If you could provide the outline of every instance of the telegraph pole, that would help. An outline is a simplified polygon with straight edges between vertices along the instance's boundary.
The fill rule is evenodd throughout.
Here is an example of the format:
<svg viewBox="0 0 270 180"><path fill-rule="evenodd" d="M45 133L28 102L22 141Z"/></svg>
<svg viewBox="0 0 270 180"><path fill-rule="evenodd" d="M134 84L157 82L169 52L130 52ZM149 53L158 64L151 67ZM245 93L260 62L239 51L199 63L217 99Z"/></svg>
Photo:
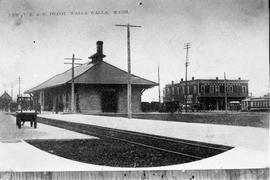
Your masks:
<svg viewBox="0 0 270 180"><path fill-rule="evenodd" d="M188 94L187 89L187 68L189 64L188 59L188 51L190 47L190 43L185 43L184 48L185 50L186 48L186 57L185 68L186 66L185 73L185 110L187 113L187 98Z"/></svg>
<svg viewBox="0 0 270 180"><path fill-rule="evenodd" d="M20 97L21 96L20 89L21 89L20 85L21 87L21 80L22 80L20 76L18 77L19 87L18 93Z"/></svg>
<svg viewBox="0 0 270 180"><path fill-rule="evenodd" d="M73 53L72 58L63 58L66 60L72 60L72 63L63 63L66 64L72 64L72 75L71 79L72 77L71 92L71 111L72 113L76 113L75 97L74 78L74 67L75 63L77 65L81 63L76 63L73 61L78 60L83 60L81 59L75 58L75 56Z"/></svg>
<svg viewBox="0 0 270 180"><path fill-rule="evenodd" d="M227 114L227 85L226 78L226 74L224 71L224 85L225 99L225 111Z"/></svg>
<svg viewBox="0 0 270 180"><path fill-rule="evenodd" d="M11 85L11 96L13 102L13 83L9 84Z"/></svg>
<svg viewBox="0 0 270 180"><path fill-rule="evenodd" d="M159 86L158 87L159 99L159 103L161 103L161 98L160 85L160 73L159 64L158 67L158 82Z"/></svg>
<svg viewBox="0 0 270 180"><path fill-rule="evenodd" d="M131 119L132 117L132 112L131 91L131 63L130 46L130 28L133 27L139 27L139 28L142 26L133 25L129 24L125 25L118 24L115 26L126 27L127 27L127 53L128 69L128 83L127 90L128 88L127 95L128 112L128 118Z"/></svg>

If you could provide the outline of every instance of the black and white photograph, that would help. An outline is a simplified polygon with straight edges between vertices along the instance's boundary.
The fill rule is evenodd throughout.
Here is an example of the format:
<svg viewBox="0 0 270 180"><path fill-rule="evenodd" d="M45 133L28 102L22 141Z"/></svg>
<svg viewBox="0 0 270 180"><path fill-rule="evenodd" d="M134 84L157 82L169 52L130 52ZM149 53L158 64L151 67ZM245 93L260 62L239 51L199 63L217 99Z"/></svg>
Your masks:
<svg viewBox="0 0 270 180"><path fill-rule="evenodd" d="M93 179L128 180L177 180L270 180L269 169L270 165L269 146L270 95L269 24L269 0L88 0L0 0L0 180L89 180Z"/></svg>

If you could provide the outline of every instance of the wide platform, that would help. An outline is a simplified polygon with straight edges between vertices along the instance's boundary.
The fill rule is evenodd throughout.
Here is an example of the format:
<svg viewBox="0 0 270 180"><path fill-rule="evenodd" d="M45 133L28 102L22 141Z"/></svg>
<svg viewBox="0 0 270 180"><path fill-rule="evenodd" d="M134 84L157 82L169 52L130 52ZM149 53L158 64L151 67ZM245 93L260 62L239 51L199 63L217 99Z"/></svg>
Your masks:
<svg viewBox="0 0 270 180"><path fill-rule="evenodd" d="M226 145L236 147L224 153L205 159L188 163L170 166L150 168L117 168L105 166L100 166L78 162L59 157L40 150L18 139L37 139L37 137L41 137L45 139L54 138L68 139L71 138L96 138L50 126L42 125L40 122L37 129L32 129L29 127L24 127L20 130L9 130L15 127L15 118L8 115L1 115L1 122L0 145L0 171L96 171L111 170L115 171L124 170L184 170L211 169L215 170L226 169L250 169L269 168L269 159L268 146L269 134L268 130L261 128L239 127L218 125L187 123L161 121L118 118L75 114L71 115L49 114L41 114L39 117L89 124L140 132L165 136L183 139L193 140ZM6 129L4 134L1 130ZM57 133L53 134L54 130Z"/></svg>
<svg viewBox="0 0 270 180"><path fill-rule="evenodd" d="M83 123L112 128L125 130L157 135L175 138L184 139L195 141L200 141L210 143L236 147L242 147L257 150L268 151L269 147L269 130L264 128L260 128L239 126L219 125L213 124L191 123L180 122L166 121L156 120L134 119L130 119L118 117L98 116L91 115L73 114L40 114L39 117L78 123Z"/></svg>

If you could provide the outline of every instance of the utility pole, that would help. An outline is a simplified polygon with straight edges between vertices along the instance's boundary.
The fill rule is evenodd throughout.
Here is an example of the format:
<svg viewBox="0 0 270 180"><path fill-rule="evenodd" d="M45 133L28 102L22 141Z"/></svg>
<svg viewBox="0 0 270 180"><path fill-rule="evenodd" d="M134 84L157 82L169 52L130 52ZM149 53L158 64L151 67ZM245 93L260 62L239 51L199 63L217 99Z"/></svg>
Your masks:
<svg viewBox="0 0 270 180"><path fill-rule="evenodd" d="M190 43L185 43L184 48L185 50L186 48L186 57L185 68L186 66L185 73L185 110L187 113L187 99L188 95L187 88L187 68L189 64L188 59L188 51L190 47Z"/></svg>
<svg viewBox="0 0 270 180"><path fill-rule="evenodd" d="M158 87L159 99L159 103L161 103L161 98L160 85L160 73L159 64L158 67L158 82L159 86Z"/></svg>
<svg viewBox="0 0 270 180"><path fill-rule="evenodd" d="M11 96L13 102L13 83L9 84L11 85Z"/></svg>
<svg viewBox="0 0 270 180"><path fill-rule="evenodd" d="M75 63L77 65L81 63L76 63L73 61L78 60L83 60L81 59L75 58L75 56L73 53L72 58L63 58L66 60L72 60L72 63L63 63L66 64L72 64L72 75L71 79L72 77L71 90L71 111L72 113L76 113L75 97L75 93L74 80L74 67Z"/></svg>
<svg viewBox="0 0 270 180"><path fill-rule="evenodd" d="M226 78L226 74L224 71L224 85L225 99L225 111L227 114L227 85Z"/></svg>
<svg viewBox="0 0 270 180"><path fill-rule="evenodd" d="M130 48L130 28L133 27L142 27L140 26L128 24L126 25L117 24L116 26L125 27L127 27L127 53L128 69L128 83L127 90L128 88L127 95L128 112L128 118L131 119L132 117L132 112L131 91L131 57L130 53L131 55Z"/></svg>
<svg viewBox="0 0 270 180"><path fill-rule="evenodd" d="M20 76L18 78L19 88L18 92L18 96L21 96L20 89L21 89L20 85L21 87L21 80L22 80Z"/></svg>

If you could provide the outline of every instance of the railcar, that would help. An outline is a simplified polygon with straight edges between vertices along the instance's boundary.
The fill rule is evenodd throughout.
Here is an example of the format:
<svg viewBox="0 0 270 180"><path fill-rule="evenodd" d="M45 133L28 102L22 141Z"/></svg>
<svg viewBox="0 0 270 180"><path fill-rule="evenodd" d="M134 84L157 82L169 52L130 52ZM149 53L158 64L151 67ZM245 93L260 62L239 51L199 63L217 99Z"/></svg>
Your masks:
<svg viewBox="0 0 270 180"><path fill-rule="evenodd" d="M270 97L261 97L259 98L250 98L243 100L242 101L242 111L254 111L269 112L270 110Z"/></svg>

